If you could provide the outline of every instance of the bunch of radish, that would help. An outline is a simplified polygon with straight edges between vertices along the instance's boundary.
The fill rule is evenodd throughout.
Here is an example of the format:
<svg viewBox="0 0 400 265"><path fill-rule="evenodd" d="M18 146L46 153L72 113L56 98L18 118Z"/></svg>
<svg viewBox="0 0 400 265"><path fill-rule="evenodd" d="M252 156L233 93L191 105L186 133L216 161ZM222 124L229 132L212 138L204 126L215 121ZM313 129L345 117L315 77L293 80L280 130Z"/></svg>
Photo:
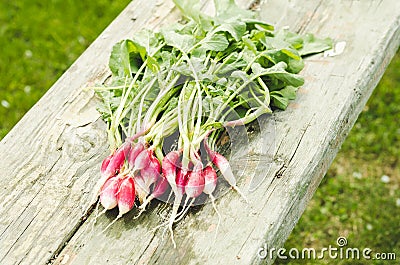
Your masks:
<svg viewBox="0 0 400 265"><path fill-rule="evenodd" d="M154 151L141 142L134 143L130 141L126 141L112 154L104 159L101 166L101 177L97 185L96 194L100 196L100 202L104 209L109 210L118 206L119 212L118 218L132 209L135 203L136 196L141 203L145 199L150 200L145 196L149 195L150 187L153 187L152 198L157 198L163 194L168 189L168 183L162 175L160 161L154 156Z"/></svg>
<svg viewBox="0 0 400 265"><path fill-rule="evenodd" d="M172 213L166 225L173 236L172 224L183 218L196 199L203 193L208 195L218 215L213 193L217 185L217 170L236 192L246 198L238 187L228 160L216 150L216 142L226 128L245 125L252 122L262 115L277 109L284 110L295 96L297 88L304 84L304 79L298 74L304 66L302 56L323 51L332 47L331 39L319 39L310 34L303 36L284 30L275 32L273 26L257 19L255 12L241 9L231 0L214 0L216 14L213 18L200 12L199 5L190 0L173 0L176 5L187 19L186 23L175 24L159 31L143 30L135 34L134 38L121 41L114 45L109 62L112 77L110 82L94 88L101 101L98 110L106 123L111 155L105 158L101 166L101 176L94 190L94 201L100 196L100 204L107 210L119 207L118 219L132 209L137 201L140 216L153 199L166 195L173 196ZM175 145L166 144L171 137L175 139Z"/></svg>

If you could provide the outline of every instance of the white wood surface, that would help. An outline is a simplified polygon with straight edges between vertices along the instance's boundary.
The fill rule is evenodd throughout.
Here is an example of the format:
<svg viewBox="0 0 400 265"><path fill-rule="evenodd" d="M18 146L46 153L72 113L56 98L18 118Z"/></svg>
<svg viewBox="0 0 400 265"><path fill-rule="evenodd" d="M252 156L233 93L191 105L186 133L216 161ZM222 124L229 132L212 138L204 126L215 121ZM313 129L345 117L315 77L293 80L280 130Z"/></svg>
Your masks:
<svg viewBox="0 0 400 265"><path fill-rule="evenodd" d="M278 27L287 26L293 31L308 32L348 43L344 52L341 56L325 58L321 55L309 57L302 73L307 83L298 91L298 97L287 110L259 120L260 132L256 131L249 136L250 144L246 154L235 153L231 162L235 167L237 175L246 175L239 179L240 187L247 187L250 175L266 177L263 183L253 192L246 194L251 201L248 205L233 191L217 199L217 206L224 217L214 243L216 215L210 204L194 208L185 219L176 226L174 235L179 248L173 249L168 233L163 237L162 230L152 231L171 209L154 202L148 212L137 220L132 220L136 212L129 213L105 232L100 231L116 217L116 212L110 212L98 218L93 230L90 223L94 219L89 202L91 190L98 177L101 160L108 152L104 125L95 109L96 101L92 92L83 90L84 87L98 83L108 74L107 63L112 45L119 40L129 37L142 27L155 28L179 19L179 14L170 1L136 0L128 6L0 143L0 264L43 264L47 262L62 264L251 264L272 261L258 259L257 252L264 243L277 248L282 245L301 215L348 133L398 47L400 42L400 2L396 0L368 1L269 0L260 5L262 18ZM268 164L270 151L258 148L267 141L276 143L272 165ZM270 126L275 127L275 141L263 134ZM252 1L241 1L245 7ZM246 157L251 161L243 166Z"/></svg>

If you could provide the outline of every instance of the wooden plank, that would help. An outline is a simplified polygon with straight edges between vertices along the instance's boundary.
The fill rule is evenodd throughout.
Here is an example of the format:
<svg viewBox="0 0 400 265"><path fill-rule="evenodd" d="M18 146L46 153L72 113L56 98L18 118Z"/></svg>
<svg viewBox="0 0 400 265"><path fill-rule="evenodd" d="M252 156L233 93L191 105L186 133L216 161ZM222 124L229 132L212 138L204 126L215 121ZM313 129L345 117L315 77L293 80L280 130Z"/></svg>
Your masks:
<svg viewBox="0 0 400 265"><path fill-rule="evenodd" d="M171 1L150 0L132 2L120 15L98 38L42 98L0 142L0 184L2 188L0 192L0 264L44 264L60 251L69 239L81 225L90 209L89 201L91 190L96 180L99 164L108 151L104 123L99 119L99 115L95 109L96 103L93 93L82 88L101 82L109 73L107 65L111 48L117 41L132 36L133 32L144 27L155 28L179 19L179 13Z"/></svg>
<svg viewBox="0 0 400 265"><path fill-rule="evenodd" d="M0 193L0 264L42 264L63 249L55 263L87 264L168 263L229 263L244 264L260 262L255 252L266 242L271 247L279 247L285 240L300 216L348 132L399 45L399 2L394 0L372 1L269 1L262 6L264 19L280 26L290 26L292 30L308 31L348 42L345 52L342 56L332 58L310 57L302 74L306 76L306 85L300 90L298 99L284 112L276 113L272 118L260 119L261 132L275 124L276 130L274 162L270 171L267 163L258 165L256 174L268 174L260 187L248 195L251 203L247 206L233 191L218 199L217 203L223 217L216 243L212 244L217 218L210 204L197 208L175 228L179 249L174 251L167 234L163 239L162 231L150 232L169 210L154 203L148 213L138 220L132 220L135 212L130 213L104 233L100 231L117 215L113 212L100 216L92 231L90 221L94 219L93 214L86 223L81 220L89 210L89 193L98 174L98 166L107 149L103 123L98 118L92 93L82 91L82 87L97 82L108 73L106 64L111 46L117 41L130 35L135 30L144 26L153 27L176 20L179 16L170 1L134 1L125 10L9 134L0 142L0 153L4 154L0 164L0 183L3 188ZM263 135L256 132L250 139L249 151L253 160L265 162L267 153L258 151L258 146L263 143ZM237 172L254 174L254 164L244 168L237 167ZM240 184L246 185L247 178L241 178ZM243 158L238 151L238 161Z"/></svg>
<svg viewBox="0 0 400 265"><path fill-rule="evenodd" d="M83 225L64 249L56 263L60 263L66 257L71 264L100 264L109 262L119 264L252 264L270 260L262 260L257 257L257 252L264 244L278 248L283 244L327 170L337 151L379 80L400 42L400 5L398 1L290 1L272 0L263 5L263 18L280 26L288 26L295 31L315 33L320 36L330 36L337 41L347 41L346 51L340 57L324 58L320 55L309 58L302 73L306 78L306 85L298 92L299 96L285 112L278 112L271 118L260 119L259 123L262 132L275 120L276 147L272 169L264 162L269 160L258 149L267 138L257 133L251 138L249 150L252 159L261 161L255 174L268 174L260 187L248 195L251 202L248 206L233 191L218 199L217 204L224 219L215 242L213 241L217 216L209 204L190 213L175 229L178 249L174 250L168 237L162 230L152 233L150 229L158 225L170 209L155 204L144 217L138 220L132 220L136 213L132 212L105 232L101 232L116 216L115 212L99 217L93 231L88 229L89 223ZM255 165L249 165L244 174L254 174ZM236 164L237 175L241 169L238 165L244 163L239 158ZM248 184L246 178L241 178L242 187Z"/></svg>
<svg viewBox="0 0 400 265"><path fill-rule="evenodd" d="M0 258L0 264L44 264L57 252L80 225L89 208L88 202L101 159L107 154L107 144L104 124L100 119L96 110L92 92L83 90L84 87L98 83L108 74L108 59L113 43L132 35L133 29L156 25L177 19L171 2L163 3L151 1L132 2L123 12L99 37L28 113L22 119L1 142L0 147L1 158L0 169Z"/></svg>

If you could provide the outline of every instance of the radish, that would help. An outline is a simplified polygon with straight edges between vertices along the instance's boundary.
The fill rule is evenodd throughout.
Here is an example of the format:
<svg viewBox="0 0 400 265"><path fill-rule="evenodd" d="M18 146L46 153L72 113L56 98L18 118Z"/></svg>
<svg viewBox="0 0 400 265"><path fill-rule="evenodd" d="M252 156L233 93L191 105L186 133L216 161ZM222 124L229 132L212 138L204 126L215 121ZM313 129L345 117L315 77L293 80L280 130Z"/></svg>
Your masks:
<svg viewBox="0 0 400 265"><path fill-rule="evenodd" d="M203 174L203 164L199 160L196 165L193 169L193 171L189 171L186 175L186 178L184 184L184 189L187 196L182 210L177 216L179 216L180 217L173 222L177 222L183 218L192 205L195 200L203 191L205 182ZM192 199L188 205L188 203L190 198L192 198ZM184 173L181 174L184 175Z"/></svg>
<svg viewBox="0 0 400 265"><path fill-rule="evenodd" d="M163 175L167 180L171 187L175 195L177 192L176 182L175 184L177 170L176 169L178 162L179 164L180 152L176 151L171 151L163 158L162 163L162 171Z"/></svg>
<svg viewBox="0 0 400 265"><path fill-rule="evenodd" d="M112 153L111 155L107 156L103 161L101 167L101 174L104 174L109 164L111 159L112 159L113 155Z"/></svg>
<svg viewBox="0 0 400 265"><path fill-rule="evenodd" d="M141 209L141 210L137 216L133 219L136 219L144 212L146 207L154 198L158 198L164 194L168 188L169 185L167 180L164 176L160 176L157 181L152 192L150 196L144 200L144 202L137 208Z"/></svg>
<svg viewBox="0 0 400 265"><path fill-rule="evenodd" d="M204 145L209 157L214 165L219 169L224 178L232 188L238 192L243 198L247 203L248 201L246 197L237 186L236 184L236 180L234 176L229 163L227 159L222 155L217 152L210 149L207 143L207 137L204 141Z"/></svg>
<svg viewBox="0 0 400 265"><path fill-rule="evenodd" d="M92 199L92 203L96 203L95 202L100 194L101 189L107 180L112 177L123 168L126 157L131 147L131 143L129 142L124 142L116 151L112 156L109 161L105 170L102 172L101 177L96 184L94 188L94 195Z"/></svg>
<svg viewBox="0 0 400 265"><path fill-rule="evenodd" d="M135 202L135 184L133 178L130 176L125 176L121 181L120 179L120 183L116 198L117 198L117 203L119 211L119 213L117 217L108 225L106 227L102 232L104 232L119 219L126 213L130 211L133 207Z"/></svg>
<svg viewBox="0 0 400 265"><path fill-rule="evenodd" d="M185 186L185 191L187 195L188 198L195 198L199 196L203 191L204 189L205 181L202 168L203 166L201 162L198 162L198 163L191 173L189 173L188 176L187 182Z"/></svg>
<svg viewBox="0 0 400 265"><path fill-rule="evenodd" d="M101 190L100 197L100 202L105 209L105 210L109 210L114 208L118 205L117 198L117 194L119 189L120 183L120 177L119 179L118 175L107 180L103 186Z"/></svg>
<svg viewBox="0 0 400 265"><path fill-rule="evenodd" d="M124 164L126 158L129 151L131 147L131 144L127 142L123 143L114 154L107 166L107 167L103 174L102 173L103 177L107 177L107 179L112 176L118 171L121 169Z"/></svg>
<svg viewBox="0 0 400 265"><path fill-rule="evenodd" d="M216 171L210 166L206 166L203 171L203 175L205 180L205 183L203 191L205 194L209 195L213 193L216 187L217 183L217 176Z"/></svg>
<svg viewBox="0 0 400 265"><path fill-rule="evenodd" d="M156 182L160 175L161 171L161 166L159 161L154 155L154 153L151 149L149 152L149 159L150 161L148 165L144 168L140 170L140 174L143 178L147 187L150 187L152 184Z"/></svg>
<svg viewBox="0 0 400 265"><path fill-rule="evenodd" d="M135 160L133 171L135 173L140 170L145 168L149 165L150 161L150 157L152 153L152 151L148 149L145 149L139 153Z"/></svg>
<svg viewBox="0 0 400 265"><path fill-rule="evenodd" d="M188 179L188 176L191 171L188 171L181 168L178 168L177 170L175 182L176 182L177 189L177 193L181 196L183 196L185 193L185 187L187 183Z"/></svg>
<svg viewBox="0 0 400 265"><path fill-rule="evenodd" d="M164 194L168 188L169 185L167 180L165 177L161 176L160 176L158 180L150 197L157 198L158 198Z"/></svg>
<svg viewBox="0 0 400 265"><path fill-rule="evenodd" d="M145 148L144 144L143 143L139 141L136 145L131 148L131 150L129 154L128 160L128 164L130 168L133 168L135 164L135 161L137 157Z"/></svg>
<svg viewBox="0 0 400 265"><path fill-rule="evenodd" d="M119 189L117 196L118 205L119 213L117 217L118 218L122 217L122 215L130 211L134 205L135 199L135 186L133 178L129 176L128 176L122 180Z"/></svg>

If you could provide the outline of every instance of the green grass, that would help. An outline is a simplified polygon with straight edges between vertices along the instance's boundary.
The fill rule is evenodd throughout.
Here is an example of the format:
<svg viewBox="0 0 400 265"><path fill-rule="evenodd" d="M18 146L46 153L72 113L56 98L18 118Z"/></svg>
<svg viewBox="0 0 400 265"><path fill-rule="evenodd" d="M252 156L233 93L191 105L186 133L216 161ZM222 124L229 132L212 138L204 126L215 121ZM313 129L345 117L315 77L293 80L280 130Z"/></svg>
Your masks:
<svg viewBox="0 0 400 265"><path fill-rule="evenodd" d="M31 0L20 0L16 1L0 1L0 46L2 51L0 57L0 139L4 137L7 133L16 123L51 86L58 78L64 72L113 19L117 16L130 1L126 0L113 1L109 0L86 1L74 0L49 0L45 1Z"/></svg>
<svg viewBox="0 0 400 265"><path fill-rule="evenodd" d="M400 53L397 54L358 120L302 217L285 245L286 249L295 248L313 247L317 249L334 245L338 236L346 236L350 247L368 247L377 252L397 252L397 260L400 260L400 208L395 202L400 199L400 160L400 128L397 120L400 116ZM33 105L127 4L129 0L119 1L78 1L74 0L60 1L17 0L19 1L0 1L0 45L2 52L0 59L0 140L24 114ZM276 264L357 264L352 261L342 261L325 259L316 261L306 260L277 261ZM390 183L385 183L380 180L383 175L390 176ZM375 264L394 264L390 262L375 262ZM364 259L358 264L368 264Z"/></svg>
<svg viewBox="0 0 400 265"><path fill-rule="evenodd" d="M375 252L385 252L396 253L398 262L400 258L400 165L400 127L397 120L400 116L400 75L398 71L400 67L400 50L391 63L342 147L335 160L307 208L284 246L287 249L312 247L319 250L330 245L336 247L336 239L340 236L346 236L349 248L369 248ZM367 260L339 260L325 259L323 260L277 260L275 264L396 264L392 261ZM384 175L389 176L389 182L385 183L381 179Z"/></svg>

